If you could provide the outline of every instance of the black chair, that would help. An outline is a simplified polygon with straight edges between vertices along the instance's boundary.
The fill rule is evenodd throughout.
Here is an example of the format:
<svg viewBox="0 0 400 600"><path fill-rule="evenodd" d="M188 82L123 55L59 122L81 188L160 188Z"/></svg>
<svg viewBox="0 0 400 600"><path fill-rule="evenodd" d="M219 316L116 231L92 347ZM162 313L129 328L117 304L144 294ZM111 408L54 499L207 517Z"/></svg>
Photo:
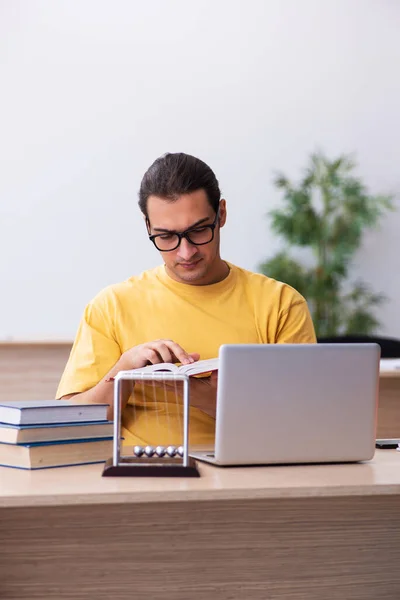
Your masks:
<svg viewBox="0 0 400 600"><path fill-rule="evenodd" d="M342 335L344 336L324 337L318 338L318 343L376 343L380 345L381 349L381 358L400 358L400 340L392 338L381 337L361 335Z"/></svg>

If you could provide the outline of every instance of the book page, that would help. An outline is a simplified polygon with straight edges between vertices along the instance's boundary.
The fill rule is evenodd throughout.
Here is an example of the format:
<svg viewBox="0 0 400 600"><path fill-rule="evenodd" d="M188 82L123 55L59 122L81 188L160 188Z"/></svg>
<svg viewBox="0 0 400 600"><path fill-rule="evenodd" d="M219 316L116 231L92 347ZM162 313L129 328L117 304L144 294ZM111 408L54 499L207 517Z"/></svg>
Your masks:
<svg viewBox="0 0 400 600"><path fill-rule="evenodd" d="M135 373L149 373L162 371L175 373L178 372L186 374L190 376L214 371L218 369L218 357L213 359L201 360L191 364L178 366L178 365L171 363L159 363L154 365L150 365L140 368L131 370Z"/></svg>
<svg viewBox="0 0 400 600"><path fill-rule="evenodd" d="M180 369L179 368L178 366L172 363L160 363L152 365L148 365L144 367L136 369L133 369L132 372L137 373L147 373L163 371L168 372L176 372Z"/></svg>
<svg viewBox="0 0 400 600"><path fill-rule="evenodd" d="M206 373L218 370L218 358L213 358L215 359L200 360L196 362L189 365L184 365L180 366L178 370L182 373L189 375L189 376Z"/></svg>

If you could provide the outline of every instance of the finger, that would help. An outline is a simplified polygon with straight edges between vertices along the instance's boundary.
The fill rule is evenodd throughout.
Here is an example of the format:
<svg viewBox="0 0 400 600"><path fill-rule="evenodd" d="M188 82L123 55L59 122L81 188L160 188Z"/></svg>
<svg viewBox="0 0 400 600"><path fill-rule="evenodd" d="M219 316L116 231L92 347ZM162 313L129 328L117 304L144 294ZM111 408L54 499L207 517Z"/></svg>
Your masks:
<svg viewBox="0 0 400 600"><path fill-rule="evenodd" d="M193 363L195 359L190 356L180 345L175 342L171 340L162 340L169 349L173 354L177 361L183 364L188 364Z"/></svg>
<svg viewBox="0 0 400 600"><path fill-rule="evenodd" d="M160 356L156 350L150 347L146 347L143 351L143 355L150 364L156 364L162 362Z"/></svg>
<svg viewBox="0 0 400 600"><path fill-rule="evenodd" d="M200 354L198 353L190 353L189 356L194 360L192 361L197 362L200 358Z"/></svg>
<svg viewBox="0 0 400 600"><path fill-rule="evenodd" d="M161 342L155 342L150 345L150 347L158 353L160 357L161 362L170 363L174 362L173 357L168 347L165 343Z"/></svg>

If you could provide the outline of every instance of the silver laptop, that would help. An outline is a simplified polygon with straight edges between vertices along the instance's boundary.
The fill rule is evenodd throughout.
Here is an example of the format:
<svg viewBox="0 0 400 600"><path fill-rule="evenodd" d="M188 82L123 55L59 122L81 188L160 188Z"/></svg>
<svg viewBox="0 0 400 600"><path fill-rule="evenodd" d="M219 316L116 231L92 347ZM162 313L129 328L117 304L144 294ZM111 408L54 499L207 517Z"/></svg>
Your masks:
<svg viewBox="0 0 400 600"><path fill-rule="evenodd" d="M376 344L321 344L283 345L224 345L220 347L219 360L215 448L190 453L194 458L221 466L238 465L350 462L369 460L374 456L375 448L377 405L378 401L380 347Z"/></svg>

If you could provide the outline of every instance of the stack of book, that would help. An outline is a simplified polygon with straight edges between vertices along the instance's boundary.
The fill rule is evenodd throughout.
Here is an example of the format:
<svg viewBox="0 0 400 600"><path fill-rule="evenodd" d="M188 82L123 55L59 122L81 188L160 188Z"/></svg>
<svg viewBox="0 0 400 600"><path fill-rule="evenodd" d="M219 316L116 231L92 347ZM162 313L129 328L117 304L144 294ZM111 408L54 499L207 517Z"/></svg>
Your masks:
<svg viewBox="0 0 400 600"><path fill-rule="evenodd" d="M24 469L37 469L105 462L112 454L113 425L107 418L107 404L82 404L69 400L46 401L17 401L3 402L0 406L0 465Z"/></svg>

